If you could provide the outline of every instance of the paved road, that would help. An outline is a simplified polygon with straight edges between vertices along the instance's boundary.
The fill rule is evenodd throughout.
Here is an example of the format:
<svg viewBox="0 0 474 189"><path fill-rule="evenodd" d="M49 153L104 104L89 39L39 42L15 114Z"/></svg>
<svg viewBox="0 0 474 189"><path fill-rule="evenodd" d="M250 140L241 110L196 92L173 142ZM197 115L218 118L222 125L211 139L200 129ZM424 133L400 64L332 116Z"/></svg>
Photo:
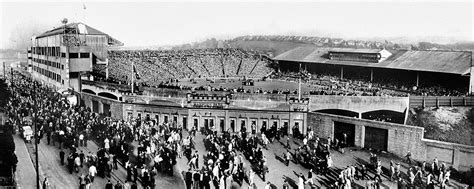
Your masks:
<svg viewBox="0 0 474 189"><path fill-rule="evenodd" d="M59 150L57 146L47 145L46 140L42 140L39 145L40 173L41 179L48 175L52 188L78 188L78 178L81 173L86 174L87 172L86 168L81 169L79 173L70 174L65 166L60 165L59 155ZM269 149L262 151L268 160L269 172L267 175L267 181L269 181L278 188L282 187L284 177L288 177L293 180L298 180L293 171L307 175L308 169L292 162L287 166L275 158L275 154L281 155L285 150L279 142L274 142L269 145ZM20 188L34 188L36 184L34 166L31 160L34 159L34 150L32 144L25 144L21 138L15 135L14 139L16 146L16 151L19 162L17 170L17 178ZM339 169L350 165L357 165L368 160L369 154L365 151L354 149L348 150L343 154L338 152L332 152L334 163ZM165 175L157 175L156 180L157 188L184 188L184 183L178 175L183 170L187 170L187 161L185 157L178 158L178 162L176 167L174 176L170 177ZM206 152L202 141L203 137L199 133L195 139L196 147L200 154L199 165L203 166L203 156ZM110 179L115 183L116 179L125 180L126 176L126 172L124 168L120 166L119 169L114 171L114 177ZM388 167L388 162L394 158L397 163L401 159L385 154L380 154L378 158L382 160L383 167ZM316 187L325 187L328 180L326 175L316 175ZM91 188L103 188L107 180L97 176ZM88 148L80 147L79 149L84 151L85 155L91 150L94 154L99 147L94 143L89 141ZM382 186L385 188L396 188L396 183L388 181L387 177L384 177ZM258 188L264 188L265 182L260 178L256 176L255 181ZM365 186L365 181L356 181L355 187ZM234 183L232 188L248 188L247 182L241 187ZM406 172L407 165L402 162L402 172ZM295 142L290 142L293 148L299 145ZM245 164L249 170L250 163L245 159ZM456 181L452 189L460 185ZM369 173L370 177L374 174ZM27 154L30 150L30 156ZM188 135L184 132L184 136Z"/></svg>
<svg viewBox="0 0 474 189"><path fill-rule="evenodd" d="M185 184L181 174L180 171L179 167L179 163L178 161L178 165L174 167L173 172L173 176L170 176L166 174L158 173L156 176L155 180L156 188L177 189L185 188ZM137 141L133 141L131 145L132 145L134 150L132 154L135 156L139 156L138 155L137 147L139 146ZM149 167L153 166L154 162L152 160L148 165Z"/></svg>
<svg viewBox="0 0 474 189"><path fill-rule="evenodd" d="M39 150L39 160L40 176L41 182L47 176L52 188L55 189L79 188L79 176L82 174L86 175L89 172L86 166L80 169L78 173L75 172L71 174L68 170L66 165L62 166L60 163L59 153L60 151L57 145L55 146L51 145L47 145L46 139L43 139L38 146ZM115 175L110 178L104 178L96 176L94 181L91 186L91 188L103 188L109 179L115 184L117 180L125 180L116 178L125 178L125 176L121 177L114 176L116 175L120 175L120 171L114 171ZM88 149L82 147L78 150L83 150L86 155L90 149L94 154L98 148L93 148L94 144L91 142L88 143ZM34 160L34 144L27 144L30 153L30 157ZM66 155L69 154L69 150L66 150Z"/></svg>
<svg viewBox="0 0 474 189"><path fill-rule="evenodd" d="M283 146L277 140L268 145L268 150L263 150L263 153L267 160L269 169L269 172L266 176L266 180L271 182L276 188L282 188L284 177L288 177L294 181L297 181L297 176L292 172L302 173L306 176L309 170L301 165L290 162L289 166L285 165L275 157L275 153L280 156L286 151ZM351 165L359 165L368 162L369 158L369 152L354 148L352 149L347 149L345 153L343 153L332 151L332 157L335 165L338 170ZM388 168L390 160L392 159L396 162L401 162L402 168L402 173L406 173L408 165L402 162L400 158L387 154L378 154L379 158L382 162L383 167ZM196 147L200 155L199 162L199 166L203 165L203 155L206 153L203 142L203 135L197 134L195 139ZM329 182L328 175L323 175L317 174L315 180L316 188L325 188ZM397 184L388 180L385 174L382 179L382 188L397 188ZM187 170L187 159L184 157L178 160L178 169L183 170ZM352 185L353 188L358 188L365 187L366 183L366 180L357 180ZM261 178L256 176L255 181L258 188L264 188L266 183ZM300 141L294 141L292 140L291 145L293 149L299 146ZM452 180L453 186L447 188L459 188L461 184ZM233 188L247 188L248 184L244 182L244 185L241 187L236 184L233 184ZM245 164L248 170L250 170L250 163L245 159ZM374 177L373 173L369 172L369 176ZM183 138L188 135L185 131ZM308 184L305 188L311 188ZM331 177L335 177L335 175L330 175ZM286 141L286 139L282 139L282 141ZM213 188L212 183L210 188Z"/></svg>

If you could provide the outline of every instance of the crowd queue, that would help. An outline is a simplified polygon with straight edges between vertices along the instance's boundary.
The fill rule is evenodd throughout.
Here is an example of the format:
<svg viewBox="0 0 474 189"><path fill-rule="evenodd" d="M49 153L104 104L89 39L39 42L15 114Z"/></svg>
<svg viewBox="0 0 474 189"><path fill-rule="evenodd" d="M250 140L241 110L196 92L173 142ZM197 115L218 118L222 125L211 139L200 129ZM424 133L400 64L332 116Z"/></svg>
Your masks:
<svg viewBox="0 0 474 189"><path fill-rule="evenodd" d="M267 183L265 188L270 188L272 184L265 175L271 171L263 151L268 149L269 143L280 142L286 150L282 155L275 155L286 167L292 162L308 168L308 174L294 172L298 179L292 182L286 177L282 188L287 188L292 184L301 189L306 186L317 187L316 176L322 176L329 180L324 186L334 188L352 188L355 180L367 180L366 188L379 188L385 177L390 181L397 182L398 188L409 188L420 187L433 188L437 185L444 189L450 182L450 169L435 158L432 162L414 162L409 151L407 157L408 168L406 174L402 173L400 162L390 161L390 167L383 167L375 152L370 154L370 158L366 162L340 169L332 158L332 153L344 153L344 149L348 146L347 135L343 133L335 138L320 139L312 130L305 134L299 133L298 128L293 127L292 137L288 132L289 128L278 129L274 124L270 127L262 126L259 135L253 127L249 131L244 127L240 132L234 133L230 131L217 132L210 128L199 130L204 137L203 141L206 152L199 152L195 147L195 138L199 128L193 127L188 132L188 136L183 137L183 128L175 123L159 123L149 118L128 119L129 121L115 119L107 116L94 113L88 108L71 104L60 94L24 76L12 84L12 97L7 105L8 121L18 128L28 123L28 116L36 124L35 134L40 138L46 138L46 142L59 148L60 165L65 165L71 174L78 173L81 168L86 167L88 173L79 175L80 188L90 189L96 175L109 180L104 188L137 188L137 183L141 183L144 188L155 188L155 180L158 172L173 176L173 167L177 162L177 158L187 158L189 168L182 173L188 189L209 188L231 188L234 183L242 187L245 181L250 188L256 188L256 177ZM118 181L114 184L110 180L112 172L117 169L120 162L126 170L127 174L124 182ZM96 142L100 147L96 153L85 152L78 147L87 147L88 142ZM296 147L290 144L290 137L299 143ZM199 158L203 158L204 165L199 165ZM47 177L42 184L49 186ZM250 164L245 166L245 160Z"/></svg>

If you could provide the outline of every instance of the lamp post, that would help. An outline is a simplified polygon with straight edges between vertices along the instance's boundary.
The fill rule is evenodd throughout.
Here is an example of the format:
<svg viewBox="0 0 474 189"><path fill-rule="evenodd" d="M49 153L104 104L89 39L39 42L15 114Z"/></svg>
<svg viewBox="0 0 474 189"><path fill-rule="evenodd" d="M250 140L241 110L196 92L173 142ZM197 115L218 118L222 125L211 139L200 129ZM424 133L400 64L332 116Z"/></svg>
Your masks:
<svg viewBox="0 0 474 189"><path fill-rule="evenodd" d="M37 124L36 125L37 119L37 111L38 113L36 99L37 96L36 91L37 93L36 87L36 83L37 82L33 81L33 88L34 96L33 100L34 106L34 115L33 122L35 129L35 147L36 155L35 153L36 165L36 177L37 189L40 189L39 166L39 157L38 148L39 138Z"/></svg>

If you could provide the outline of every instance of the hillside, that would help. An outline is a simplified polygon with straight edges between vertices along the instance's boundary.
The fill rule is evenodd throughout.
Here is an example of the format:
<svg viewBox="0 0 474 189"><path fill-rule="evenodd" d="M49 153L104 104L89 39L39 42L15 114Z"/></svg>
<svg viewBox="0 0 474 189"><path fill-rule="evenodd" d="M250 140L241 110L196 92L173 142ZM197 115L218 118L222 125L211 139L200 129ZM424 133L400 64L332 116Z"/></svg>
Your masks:
<svg viewBox="0 0 474 189"><path fill-rule="evenodd" d="M474 145L474 108L464 107L441 107L439 108L428 108L422 109L420 108L410 109L407 124L412 125L423 127L425 128L425 132L424 137L430 139L463 144L470 145Z"/></svg>
<svg viewBox="0 0 474 189"><path fill-rule="evenodd" d="M271 57L276 56L284 52L300 46L338 47L343 48L354 48L377 49L385 48L390 49L426 50L437 50L470 51L474 50L474 42L463 42L448 44L440 44L428 42L408 43L397 43L392 41L379 39L377 40L358 40L334 38L325 37L305 36L277 35L252 35L250 36L241 36L226 40L218 40L213 38L200 42L179 45L171 47L173 49L210 48L240 48L248 50L257 51L267 54Z"/></svg>

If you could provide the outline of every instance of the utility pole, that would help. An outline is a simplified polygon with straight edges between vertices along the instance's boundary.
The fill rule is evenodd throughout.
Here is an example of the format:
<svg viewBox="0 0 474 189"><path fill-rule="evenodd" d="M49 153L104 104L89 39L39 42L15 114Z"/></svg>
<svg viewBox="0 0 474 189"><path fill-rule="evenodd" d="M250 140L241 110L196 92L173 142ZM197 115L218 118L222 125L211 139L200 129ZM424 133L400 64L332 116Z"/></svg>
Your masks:
<svg viewBox="0 0 474 189"><path fill-rule="evenodd" d="M302 74L301 67L301 62L299 65L299 75L298 73L299 77L298 90L298 101L302 100L301 99L301 79L303 72Z"/></svg>
<svg viewBox="0 0 474 189"><path fill-rule="evenodd" d="M40 189L40 182L39 173L40 175L39 168L39 159L38 146L39 138L37 124L36 125L37 119L37 114L38 110L37 109L36 98L37 96L36 83L34 80L33 83L34 95L33 93L34 113L33 122L35 129L35 147L36 155L35 153L36 165L36 177L37 189Z"/></svg>
<svg viewBox="0 0 474 189"><path fill-rule="evenodd" d="M4 79L6 79L6 75L5 62L3 62L3 69Z"/></svg>
<svg viewBox="0 0 474 189"><path fill-rule="evenodd" d="M10 64L11 71L10 72L11 76L11 80L10 83L11 81L11 86L14 87L13 76L13 68Z"/></svg>
<svg viewBox="0 0 474 189"><path fill-rule="evenodd" d="M134 61L132 61L132 71L131 78L132 76L131 81L132 85L131 90L132 94L134 94L134 82L135 72Z"/></svg>

